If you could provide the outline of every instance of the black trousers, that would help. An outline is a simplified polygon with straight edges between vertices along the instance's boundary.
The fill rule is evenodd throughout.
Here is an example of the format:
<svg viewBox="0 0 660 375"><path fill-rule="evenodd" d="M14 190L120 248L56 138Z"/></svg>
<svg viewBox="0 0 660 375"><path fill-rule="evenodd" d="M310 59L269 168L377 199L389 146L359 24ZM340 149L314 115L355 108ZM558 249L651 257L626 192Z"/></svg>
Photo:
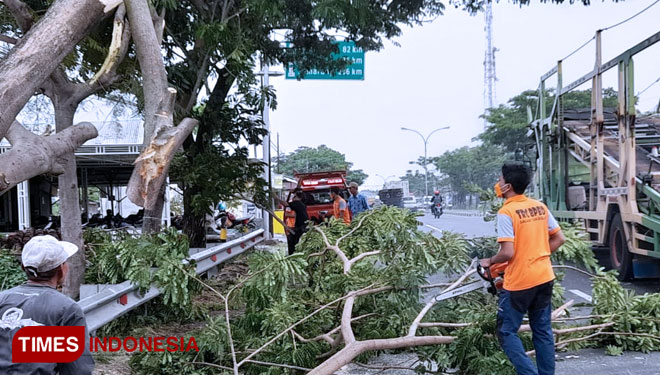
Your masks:
<svg viewBox="0 0 660 375"><path fill-rule="evenodd" d="M292 228L293 232L287 235L288 249L288 255L292 255L295 251L295 247L299 241L301 237L305 231L306 228L303 226L299 227L296 227Z"/></svg>

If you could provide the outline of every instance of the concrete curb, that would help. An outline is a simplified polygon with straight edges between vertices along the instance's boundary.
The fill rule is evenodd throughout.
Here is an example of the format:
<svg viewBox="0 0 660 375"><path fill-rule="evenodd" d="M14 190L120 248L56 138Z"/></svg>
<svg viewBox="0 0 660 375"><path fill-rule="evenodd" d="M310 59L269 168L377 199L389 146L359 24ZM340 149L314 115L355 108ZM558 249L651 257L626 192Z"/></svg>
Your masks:
<svg viewBox="0 0 660 375"><path fill-rule="evenodd" d="M474 217L483 217L484 215L483 213L476 211L471 212L469 211L461 211L445 210L444 214L457 216Z"/></svg>

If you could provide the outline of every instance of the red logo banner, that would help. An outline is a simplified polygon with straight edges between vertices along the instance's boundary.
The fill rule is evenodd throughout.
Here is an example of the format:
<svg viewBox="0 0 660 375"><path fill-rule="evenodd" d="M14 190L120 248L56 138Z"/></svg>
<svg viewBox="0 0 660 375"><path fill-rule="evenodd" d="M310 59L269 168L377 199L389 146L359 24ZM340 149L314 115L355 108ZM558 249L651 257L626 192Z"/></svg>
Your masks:
<svg viewBox="0 0 660 375"><path fill-rule="evenodd" d="M65 363L72 362L78 359L83 353L85 344L85 326L28 326L20 329L14 336L12 342L12 362L17 363Z"/></svg>

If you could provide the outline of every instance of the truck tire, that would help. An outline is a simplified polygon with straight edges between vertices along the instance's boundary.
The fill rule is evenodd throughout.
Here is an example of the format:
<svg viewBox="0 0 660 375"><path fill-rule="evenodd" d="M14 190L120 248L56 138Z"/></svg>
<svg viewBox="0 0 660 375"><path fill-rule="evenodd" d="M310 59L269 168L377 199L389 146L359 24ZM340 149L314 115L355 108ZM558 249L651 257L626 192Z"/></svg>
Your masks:
<svg viewBox="0 0 660 375"><path fill-rule="evenodd" d="M612 219L610 226L609 235L610 260L612 268L618 271L618 279L621 281L627 281L633 279L632 257L634 256L629 251L621 216L618 212Z"/></svg>

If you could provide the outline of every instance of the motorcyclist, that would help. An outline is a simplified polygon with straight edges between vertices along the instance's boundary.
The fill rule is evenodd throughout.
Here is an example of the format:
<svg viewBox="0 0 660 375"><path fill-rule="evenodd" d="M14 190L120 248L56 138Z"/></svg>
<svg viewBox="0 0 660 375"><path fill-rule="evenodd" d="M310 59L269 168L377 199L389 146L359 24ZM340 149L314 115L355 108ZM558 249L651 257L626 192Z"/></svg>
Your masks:
<svg viewBox="0 0 660 375"><path fill-rule="evenodd" d="M431 207L432 212L435 213L436 205L439 204L440 206L441 211L442 209L443 199L441 195L440 196L440 191L436 191L438 190L434 191L434 195L431 201L432 204Z"/></svg>

